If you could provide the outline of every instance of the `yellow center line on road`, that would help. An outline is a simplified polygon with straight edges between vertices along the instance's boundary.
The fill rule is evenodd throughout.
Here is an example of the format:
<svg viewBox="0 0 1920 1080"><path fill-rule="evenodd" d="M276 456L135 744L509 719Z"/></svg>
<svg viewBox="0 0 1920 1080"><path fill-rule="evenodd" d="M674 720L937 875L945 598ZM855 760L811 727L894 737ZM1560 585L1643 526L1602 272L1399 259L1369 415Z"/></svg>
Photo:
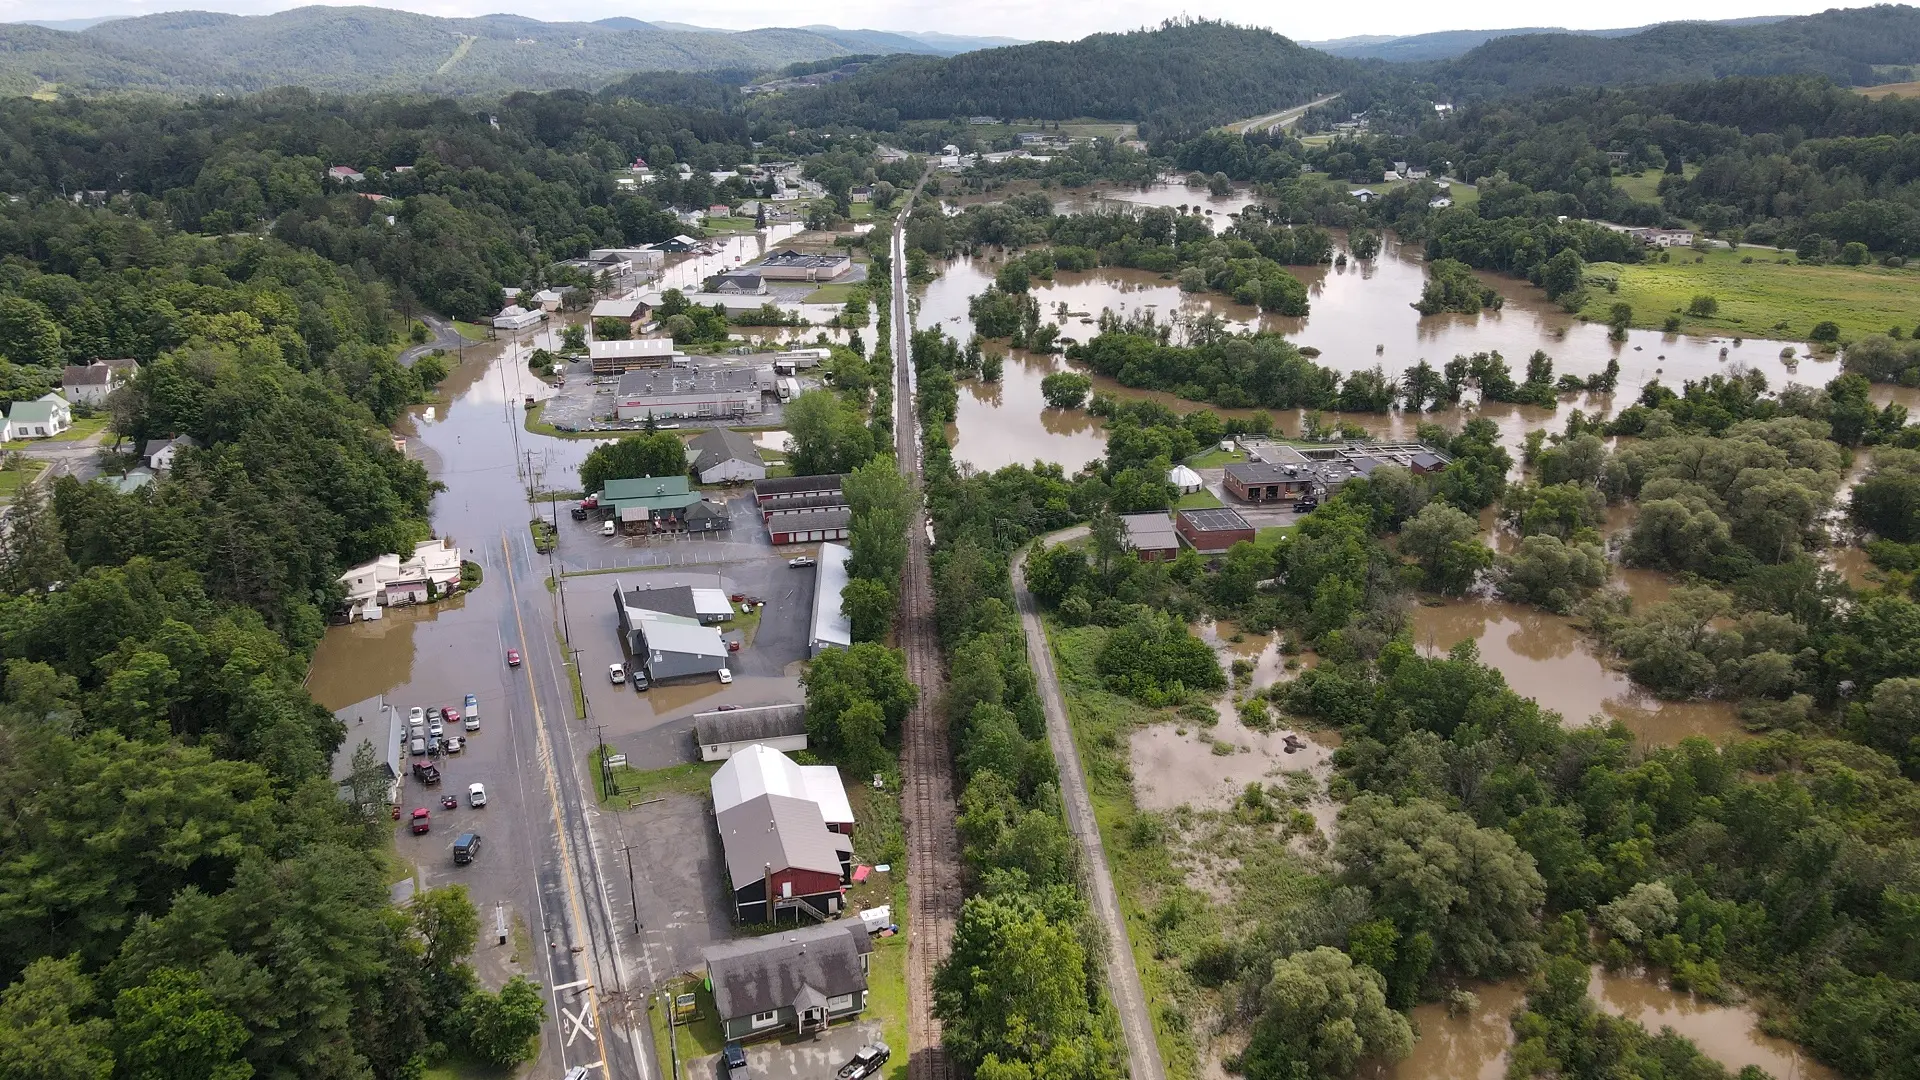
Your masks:
<svg viewBox="0 0 1920 1080"><path fill-rule="evenodd" d="M537 738L537 753L548 792L563 880L565 884L575 933L584 935L589 933L570 857L568 838L561 813L557 778L529 661L521 665L527 681ZM600 1052L600 1065L604 1075L611 1076L606 1044L607 1028L603 1022L597 983L593 979L594 955L589 941L578 955L585 958L588 970L584 976L576 970L576 977L588 978L586 990L593 1017L593 1037ZM527 638L518 602L517 585L513 571L509 535L503 531L501 538L510 599L521 647L525 649Z"/></svg>

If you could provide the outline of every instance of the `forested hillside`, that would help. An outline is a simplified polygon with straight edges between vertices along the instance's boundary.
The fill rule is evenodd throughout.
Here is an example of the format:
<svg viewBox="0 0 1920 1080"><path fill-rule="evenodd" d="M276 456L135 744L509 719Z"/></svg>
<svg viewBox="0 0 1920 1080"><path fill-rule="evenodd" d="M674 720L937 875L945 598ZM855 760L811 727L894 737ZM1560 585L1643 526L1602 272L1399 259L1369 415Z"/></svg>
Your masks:
<svg viewBox="0 0 1920 1080"><path fill-rule="evenodd" d="M176 12L110 21L73 33L20 24L0 25L0 88L26 94L46 82L69 94L141 89L173 94L238 93L291 85L336 92L423 90L464 93L599 86L639 70L767 69L859 51L834 38L802 29L766 29L734 33L681 31L587 23L552 23L511 15L450 19L368 7L306 7L264 16L246 17L206 12Z"/></svg>
<svg viewBox="0 0 1920 1080"><path fill-rule="evenodd" d="M1920 65L1920 9L1902 5L1880 5L1751 25L1686 22L1660 25L1626 37L1605 37L1558 33L1500 37L1432 70L1435 82L1459 96L1483 96L1551 87L1629 85L1693 80L1724 75L1821 74L1843 85L1869 85L1889 81L1875 67Z"/></svg>
<svg viewBox="0 0 1920 1080"><path fill-rule="evenodd" d="M1196 130L1233 119L1282 109L1349 86L1368 77L1362 65L1306 49L1270 31L1210 21L1170 21L1155 29L1119 34L1096 34L1072 43L1046 42L966 54L943 60L904 58L872 67L849 81L791 97L780 113L806 123L844 122L887 129L901 120L942 119L975 115L1051 119L1082 117L1135 121L1156 134Z"/></svg>

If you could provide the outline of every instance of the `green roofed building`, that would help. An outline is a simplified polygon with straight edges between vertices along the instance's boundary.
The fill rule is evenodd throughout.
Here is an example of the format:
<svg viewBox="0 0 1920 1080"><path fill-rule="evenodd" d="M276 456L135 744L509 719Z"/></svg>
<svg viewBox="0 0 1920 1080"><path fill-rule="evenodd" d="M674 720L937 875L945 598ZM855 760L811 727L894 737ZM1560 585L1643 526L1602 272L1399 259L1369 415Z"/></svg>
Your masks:
<svg viewBox="0 0 1920 1080"><path fill-rule="evenodd" d="M685 528L688 511L702 502L702 495L691 490L687 475L660 477L643 477L607 481L600 497L600 506L624 533L640 533L660 531L678 531Z"/></svg>

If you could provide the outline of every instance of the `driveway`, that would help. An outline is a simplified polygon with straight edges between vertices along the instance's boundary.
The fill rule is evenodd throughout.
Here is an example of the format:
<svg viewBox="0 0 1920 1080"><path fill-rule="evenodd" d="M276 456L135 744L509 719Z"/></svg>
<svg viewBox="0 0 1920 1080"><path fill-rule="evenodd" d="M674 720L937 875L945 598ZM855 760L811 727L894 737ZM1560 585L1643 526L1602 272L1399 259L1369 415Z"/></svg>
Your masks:
<svg viewBox="0 0 1920 1080"><path fill-rule="evenodd" d="M401 365L409 367L419 358L436 349L457 353L466 342L449 321L431 314L421 313L420 318L433 334L432 339L426 343L410 347L402 352L398 358Z"/></svg>
<svg viewBox="0 0 1920 1080"><path fill-rule="evenodd" d="M758 1080L830 1080L861 1046L881 1039L881 1021L877 1018L863 1018L815 1035L747 1045L746 1049L751 1076ZM693 1080L725 1080L718 1054L689 1061L686 1075ZM903 1048L894 1048L895 1055L901 1053Z"/></svg>

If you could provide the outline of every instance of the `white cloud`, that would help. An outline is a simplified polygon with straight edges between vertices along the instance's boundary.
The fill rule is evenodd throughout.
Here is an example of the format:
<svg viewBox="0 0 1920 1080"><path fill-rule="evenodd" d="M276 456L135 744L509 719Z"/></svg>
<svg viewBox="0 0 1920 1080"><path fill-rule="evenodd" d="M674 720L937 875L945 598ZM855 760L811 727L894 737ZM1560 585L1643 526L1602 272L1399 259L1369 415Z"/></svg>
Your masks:
<svg viewBox="0 0 1920 1080"><path fill-rule="evenodd" d="M1048 4L994 0L965 4L936 4L883 0L856 8L824 0L751 0L722 7L690 6L657 2L635 5L603 0L551 0L519 12L549 21L590 20L619 15L736 29L816 23L886 30L922 30L1041 39L1068 39L1095 32L1135 29L1181 14L1266 26L1296 39L1315 40L1363 34L1411 34L1450 29L1493 28L1554 24L1591 28L1633 26L1673 19L1726 19L1752 15L1752 6L1740 0L1691 0L1679 5L1648 0L1626 0L1601 8L1543 8L1532 0L1486 0L1470 8L1395 0L1366 5L1305 5L1282 7L1260 0L1217 0L1175 7L1161 0L1057 0ZM259 15L304 5L296 0L195 0L188 4L133 0L72 0L51 12L42 0L0 0L0 21L138 15L184 8ZM469 16L516 9L497 0L403 0L376 5L442 16ZM1829 6L1817 0L1791 0L1765 6L1773 14L1811 13Z"/></svg>

